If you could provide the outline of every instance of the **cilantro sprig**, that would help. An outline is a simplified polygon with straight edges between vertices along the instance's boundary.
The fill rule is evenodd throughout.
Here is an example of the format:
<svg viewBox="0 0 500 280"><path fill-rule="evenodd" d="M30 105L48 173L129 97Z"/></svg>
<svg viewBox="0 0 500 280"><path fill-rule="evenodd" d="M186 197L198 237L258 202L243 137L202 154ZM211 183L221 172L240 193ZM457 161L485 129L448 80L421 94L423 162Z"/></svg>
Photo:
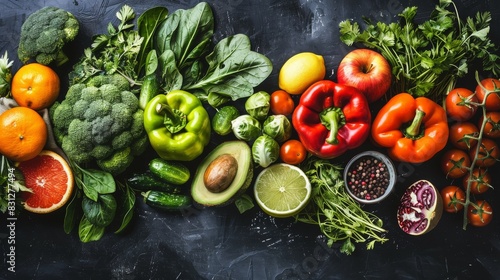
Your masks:
<svg viewBox="0 0 500 280"><path fill-rule="evenodd" d="M350 46L354 44L361 44L369 48L376 49L387 59L391 66L394 79L392 93L407 92L415 96L426 96L436 100L447 94L456 85L457 79L466 75L474 61L478 60L482 63L483 71L491 72L495 76L500 75L499 57L496 53L497 48L488 36L490 30L491 12L476 12L475 17L469 17L465 20L460 18L457 7L452 0L440 0L430 15L429 19L418 24L414 21L418 8L414 6L405 8L399 15L401 21L389 23L379 22L373 23L369 18L363 17L366 28L361 31L359 24L348 20L343 21L339 24L341 41Z"/></svg>
<svg viewBox="0 0 500 280"><path fill-rule="evenodd" d="M111 22L107 27L107 34L99 34L94 36L91 46L84 49L84 53L80 61L73 66L74 70L69 73L70 84L84 83L94 76L102 74L111 74L118 73L127 78L132 86L137 85L139 78L137 73L135 67L144 38L134 28L135 26L133 22L136 15L133 9L127 5L123 5L121 9L115 14L120 22L116 28Z"/></svg>

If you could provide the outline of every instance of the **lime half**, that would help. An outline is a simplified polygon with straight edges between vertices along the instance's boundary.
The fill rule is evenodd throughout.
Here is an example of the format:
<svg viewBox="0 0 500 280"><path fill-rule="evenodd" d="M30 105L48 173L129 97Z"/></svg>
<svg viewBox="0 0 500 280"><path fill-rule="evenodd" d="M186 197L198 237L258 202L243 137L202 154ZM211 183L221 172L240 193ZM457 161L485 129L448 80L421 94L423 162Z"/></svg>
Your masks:
<svg viewBox="0 0 500 280"><path fill-rule="evenodd" d="M254 187L254 194L257 203L264 212L271 216L281 218L289 217L294 215L301 211L307 204L311 195L311 185L305 173L298 167L293 165L282 163L278 163L270 166L262 170L256 179Z"/></svg>

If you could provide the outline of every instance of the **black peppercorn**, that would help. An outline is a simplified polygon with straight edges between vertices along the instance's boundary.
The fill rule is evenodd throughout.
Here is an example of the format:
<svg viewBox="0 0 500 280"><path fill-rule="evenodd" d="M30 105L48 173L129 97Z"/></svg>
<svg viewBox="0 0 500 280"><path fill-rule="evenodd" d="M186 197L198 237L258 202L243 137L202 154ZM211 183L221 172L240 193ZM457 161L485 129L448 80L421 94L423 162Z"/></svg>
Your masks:
<svg viewBox="0 0 500 280"><path fill-rule="evenodd" d="M351 192L358 198L366 200L373 200L383 195L387 189L389 182L389 173L386 165L383 161L371 156L363 156L355 161L350 167L347 173L348 176L347 185Z"/></svg>

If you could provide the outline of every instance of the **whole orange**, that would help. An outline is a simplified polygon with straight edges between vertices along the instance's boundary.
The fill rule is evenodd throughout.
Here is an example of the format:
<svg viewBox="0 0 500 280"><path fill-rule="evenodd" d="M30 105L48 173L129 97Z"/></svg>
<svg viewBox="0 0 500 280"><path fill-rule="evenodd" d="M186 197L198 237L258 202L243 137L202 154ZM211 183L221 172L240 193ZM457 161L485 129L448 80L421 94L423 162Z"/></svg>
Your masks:
<svg viewBox="0 0 500 280"><path fill-rule="evenodd" d="M48 107L54 103L58 97L60 89L60 80L56 72L50 67L37 63L31 63L22 66L14 75L12 80L11 89L13 99L21 106L30 108L34 110L40 110Z"/></svg>
<svg viewBox="0 0 500 280"><path fill-rule="evenodd" d="M41 116L35 111L26 107L15 107L5 111L5 112L0 115L0 153L11 160L20 162L34 158L36 156L42 151L47 139L47 125Z"/></svg>

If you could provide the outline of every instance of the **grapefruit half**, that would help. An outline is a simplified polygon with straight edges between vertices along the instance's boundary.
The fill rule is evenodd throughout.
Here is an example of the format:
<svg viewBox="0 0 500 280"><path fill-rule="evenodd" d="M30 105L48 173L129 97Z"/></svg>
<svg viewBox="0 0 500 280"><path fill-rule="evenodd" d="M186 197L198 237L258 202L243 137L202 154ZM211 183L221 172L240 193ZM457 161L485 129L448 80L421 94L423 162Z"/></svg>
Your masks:
<svg viewBox="0 0 500 280"><path fill-rule="evenodd" d="M31 189L32 192L25 192L23 198L25 209L30 212L43 214L52 212L62 207L70 199L74 185L73 174L69 165L63 157L53 151L47 150L43 150L36 156L29 160L15 163L25 178L25 183L27 188Z"/></svg>

